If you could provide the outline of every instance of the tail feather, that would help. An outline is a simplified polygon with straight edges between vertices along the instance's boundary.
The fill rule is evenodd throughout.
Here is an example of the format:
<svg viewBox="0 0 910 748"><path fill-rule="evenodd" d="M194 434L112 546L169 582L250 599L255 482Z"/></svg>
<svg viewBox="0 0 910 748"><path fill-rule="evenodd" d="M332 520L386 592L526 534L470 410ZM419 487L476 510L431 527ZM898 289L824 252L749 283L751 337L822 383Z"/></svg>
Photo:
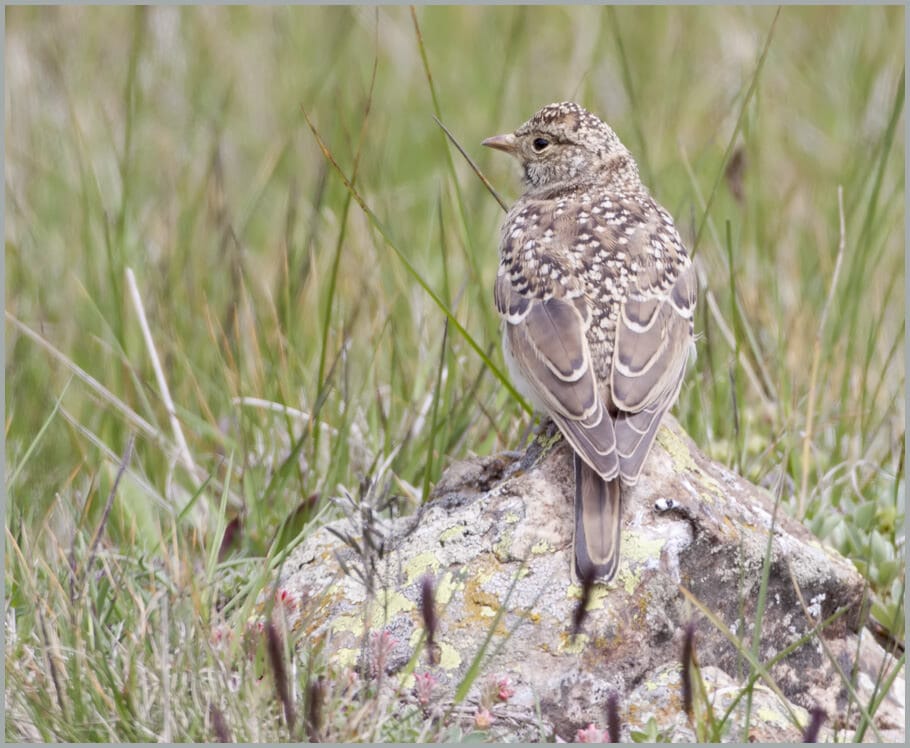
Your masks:
<svg viewBox="0 0 910 748"><path fill-rule="evenodd" d="M617 571L620 551L622 512L622 498L619 478L606 481L575 453L574 458L576 490L575 499L576 524L575 529L575 547L576 571L580 579L592 578L602 581L610 581Z"/></svg>

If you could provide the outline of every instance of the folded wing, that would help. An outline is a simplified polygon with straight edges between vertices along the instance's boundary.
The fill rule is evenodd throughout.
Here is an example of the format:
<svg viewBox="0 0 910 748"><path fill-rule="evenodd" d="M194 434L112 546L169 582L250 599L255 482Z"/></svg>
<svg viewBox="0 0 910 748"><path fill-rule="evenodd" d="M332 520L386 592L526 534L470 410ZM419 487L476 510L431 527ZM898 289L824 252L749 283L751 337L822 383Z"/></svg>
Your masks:
<svg viewBox="0 0 910 748"><path fill-rule="evenodd" d="M621 476L626 483L633 484L637 481L663 415L672 405L678 395L693 339L693 317L696 294L696 277L692 266L686 259L673 283L665 291L657 285L650 287L636 287L622 306L617 325L611 374L611 390L613 403L619 411L615 423L615 429Z"/></svg>
<svg viewBox="0 0 910 748"><path fill-rule="evenodd" d="M538 402L542 404L575 450L590 467L606 480L616 477L619 471L613 423L604 405L591 363L591 356L585 333L590 320L583 296L539 298L514 293L507 276L502 275L497 279L496 302L504 320L508 347L515 364Z"/></svg>

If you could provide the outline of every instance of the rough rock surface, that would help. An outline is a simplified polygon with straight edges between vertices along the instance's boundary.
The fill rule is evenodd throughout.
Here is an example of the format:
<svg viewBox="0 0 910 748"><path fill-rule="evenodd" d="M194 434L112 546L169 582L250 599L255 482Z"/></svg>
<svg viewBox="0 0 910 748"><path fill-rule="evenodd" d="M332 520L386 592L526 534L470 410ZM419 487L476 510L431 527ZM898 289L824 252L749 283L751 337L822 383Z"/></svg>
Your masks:
<svg viewBox="0 0 910 748"><path fill-rule="evenodd" d="M282 573L281 586L303 601L300 623L337 667L364 667L383 631L388 652L381 657L386 674L400 673L406 688L414 681L407 664L416 656L420 673L431 672L439 684L433 698L450 701L478 652L484 650L483 666L462 707L486 703L481 690L506 677L514 694L491 708L494 736L501 740L572 739L591 722L604 728L607 697L617 694L624 742L635 731L659 730L663 740L697 739L681 707L680 665L684 627L694 623L696 659L717 719L740 693L751 669L741 650L750 651L759 605L764 560L772 530L770 575L761 623L758 660L767 670L753 691L749 736L758 741L799 740L811 707L820 705L828 716L820 738L851 740L860 717L845 684L856 660L861 672L854 680L860 703L868 704L881 664L894 665L861 625L863 580L852 565L775 507L772 497L702 455L674 420L667 416L637 487L625 492L622 562L614 582L594 585L580 635L572 636L572 620L582 592L572 574L573 474L567 446L551 432L540 436L525 455L478 458L452 464L437 484L432 499L416 515L364 532L363 520L344 520L318 531L290 556ZM903 741L904 680L900 673L864 738ZM434 581L438 626L433 664L422 647L421 584L427 574ZM745 698L740 699L723 739L741 741Z"/></svg>

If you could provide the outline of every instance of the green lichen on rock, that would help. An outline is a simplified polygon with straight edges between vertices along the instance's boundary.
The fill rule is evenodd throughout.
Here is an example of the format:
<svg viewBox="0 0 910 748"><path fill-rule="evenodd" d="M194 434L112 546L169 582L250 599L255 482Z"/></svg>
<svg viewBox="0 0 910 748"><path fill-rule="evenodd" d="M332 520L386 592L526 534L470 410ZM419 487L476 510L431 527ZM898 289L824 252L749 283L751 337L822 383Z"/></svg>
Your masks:
<svg viewBox="0 0 910 748"><path fill-rule="evenodd" d="M702 498L712 500L716 497L721 499L725 495L721 486L713 477L706 474L696 463L686 445L678 435L664 425L659 429L656 439L670 457L677 472L689 471L697 475L699 485L707 489L713 496L702 494Z"/></svg>
<svg viewBox="0 0 910 748"><path fill-rule="evenodd" d="M439 558L437 554L431 551L427 551L416 555L409 559L404 568L406 575L406 584L410 585L431 569L434 573L438 571L440 564Z"/></svg>
<svg viewBox="0 0 910 748"><path fill-rule="evenodd" d="M370 617L372 628L377 629L384 627L397 616L402 613L416 611L416 603L395 590L383 589L373 601L370 608Z"/></svg>
<svg viewBox="0 0 910 748"><path fill-rule="evenodd" d="M358 636L362 636L364 628L364 621L362 616L356 615L336 615L331 621L331 627L333 631L337 633L348 632Z"/></svg>
<svg viewBox="0 0 910 748"><path fill-rule="evenodd" d="M499 541L493 547L493 554L496 559L502 563L507 563L512 558L511 547L512 549L513 534L509 531L504 531Z"/></svg>
<svg viewBox="0 0 910 748"><path fill-rule="evenodd" d="M440 543L444 544L450 541L458 539L465 534L467 528L463 525L459 524L448 529L442 532L439 537Z"/></svg>
<svg viewBox="0 0 910 748"><path fill-rule="evenodd" d="M610 586L603 584L596 584L591 588L589 599L585 609L588 612L604 609L605 601L609 595ZM566 589L566 597L581 600L582 588L577 584L570 584Z"/></svg>
<svg viewBox="0 0 910 748"><path fill-rule="evenodd" d="M436 589L436 600L438 605L447 605L450 601L454 592L459 589L463 589L463 584L455 578L451 571L446 571L438 582Z"/></svg>
<svg viewBox="0 0 910 748"><path fill-rule="evenodd" d="M537 555L553 552L553 548L551 544L544 540L540 540L531 547L531 553Z"/></svg>
<svg viewBox="0 0 910 748"><path fill-rule="evenodd" d="M644 570L643 562L649 559L658 558L665 544L663 539L648 539L635 532L623 532L622 551L623 556L618 573L618 581L627 593L631 595L641 582L641 574Z"/></svg>

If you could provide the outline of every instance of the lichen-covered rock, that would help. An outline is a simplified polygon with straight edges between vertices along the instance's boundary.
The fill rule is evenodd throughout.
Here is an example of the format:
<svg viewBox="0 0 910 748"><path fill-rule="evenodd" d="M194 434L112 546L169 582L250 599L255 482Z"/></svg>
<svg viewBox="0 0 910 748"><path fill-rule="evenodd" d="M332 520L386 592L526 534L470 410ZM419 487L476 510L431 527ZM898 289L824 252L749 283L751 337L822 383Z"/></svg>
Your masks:
<svg viewBox="0 0 910 748"><path fill-rule="evenodd" d="M762 624L757 657L765 671L753 692L749 734L761 741L798 740L812 706L821 706L829 717L825 726L850 730L860 718L845 685L858 651L874 682L885 655L867 635L858 650L863 582L855 568L775 507L772 497L700 454L672 417L667 417L638 484L625 492L622 562L613 582L594 585L580 635L572 636L572 620L582 592L572 575L573 477L570 452L553 431L538 438L524 456L497 456L455 463L442 476L430 501L414 516L377 526L368 512L317 531L291 555L284 567L281 585L304 601L299 623L335 665L399 673L406 688L415 681L408 664L418 657L420 674L433 673L437 698L450 700L480 652L483 673L468 693L466 703L487 706L490 678L509 683L507 697L488 710L499 739L540 740L542 722L546 733L570 741L589 724L604 726L608 695L618 694L622 738L657 728L664 739L698 739L684 713L679 691L683 629L694 622L696 659L718 718L734 700L751 673L747 657L759 615ZM898 678L867 739L903 739L903 678ZM438 623L432 656L422 649L421 583L427 575L433 580ZM745 699L739 700L723 739L742 740ZM770 566L766 595L760 595L770 536ZM871 687L859 690L860 702L868 704Z"/></svg>

